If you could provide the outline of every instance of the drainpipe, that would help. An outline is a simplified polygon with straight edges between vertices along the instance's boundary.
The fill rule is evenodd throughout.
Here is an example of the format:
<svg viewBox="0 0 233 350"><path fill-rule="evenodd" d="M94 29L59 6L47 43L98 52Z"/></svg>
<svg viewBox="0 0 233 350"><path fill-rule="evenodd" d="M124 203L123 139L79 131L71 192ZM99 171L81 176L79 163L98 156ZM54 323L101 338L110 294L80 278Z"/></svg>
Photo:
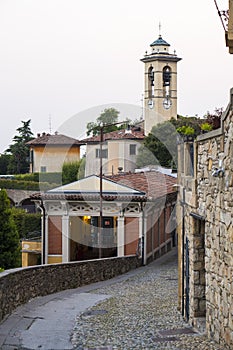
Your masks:
<svg viewBox="0 0 233 350"><path fill-rule="evenodd" d="M42 211L42 219L43 217L42 222L42 265L46 264L45 263L45 252L46 254L45 250L46 246L45 245L45 231L46 227L45 222L45 209L42 198L41 201L40 207Z"/></svg>
<svg viewBox="0 0 233 350"><path fill-rule="evenodd" d="M143 202L141 202L142 219L142 236L141 247L142 247L141 251L142 257L141 256L142 262L143 267L145 265L144 256L144 227L145 229L144 220L145 217L143 207Z"/></svg>
<svg viewBox="0 0 233 350"><path fill-rule="evenodd" d="M185 259L184 255L185 249L185 217L184 219L185 213L185 190L183 187L183 196L181 204L182 206L182 316L184 316L184 301L185 303L184 296L185 293L184 288L184 284L185 272L184 274Z"/></svg>

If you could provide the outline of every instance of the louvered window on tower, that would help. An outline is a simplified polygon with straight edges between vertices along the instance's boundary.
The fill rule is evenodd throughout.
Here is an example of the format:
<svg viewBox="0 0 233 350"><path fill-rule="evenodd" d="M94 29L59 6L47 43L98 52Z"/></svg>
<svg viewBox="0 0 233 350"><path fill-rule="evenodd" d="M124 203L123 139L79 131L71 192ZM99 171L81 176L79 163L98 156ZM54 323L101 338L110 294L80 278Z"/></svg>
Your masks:
<svg viewBox="0 0 233 350"><path fill-rule="evenodd" d="M163 86L170 86L171 76L171 71L169 67L165 67L163 70Z"/></svg>

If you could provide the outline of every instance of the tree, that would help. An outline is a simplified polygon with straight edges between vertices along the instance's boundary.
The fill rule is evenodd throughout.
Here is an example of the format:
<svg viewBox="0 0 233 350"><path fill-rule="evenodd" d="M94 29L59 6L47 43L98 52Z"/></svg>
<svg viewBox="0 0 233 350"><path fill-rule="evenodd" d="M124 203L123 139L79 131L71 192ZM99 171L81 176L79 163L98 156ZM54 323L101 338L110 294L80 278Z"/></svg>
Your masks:
<svg viewBox="0 0 233 350"><path fill-rule="evenodd" d="M6 190L2 189L4 190L0 190L0 267L6 269L14 268L20 266L20 246L19 235L13 217L12 211L10 207L10 202L7 196Z"/></svg>
<svg viewBox="0 0 233 350"><path fill-rule="evenodd" d="M28 213L24 210L25 209L12 207L12 213L13 217L19 236L20 239L24 238L30 238L37 237L41 235L41 213Z"/></svg>
<svg viewBox="0 0 233 350"><path fill-rule="evenodd" d="M78 180L79 180L85 177L85 170L86 162L86 158L85 156L81 159L80 164L80 165L78 173Z"/></svg>
<svg viewBox="0 0 233 350"><path fill-rule="evenodd" d="M66 162L63 164L62 171L62 182L63 184L67 184L72 182L77 181L79 169L80 168L81 160L80 161Z"/></svg>
<svg viewBox="0 0 233 350"><path fill-rule="evenodd" d="M12 145L10 145L6 152L10 153L12 156L9 163L7 171L9 172L7 173L17 174L21 174L29 172L29 147L25 144L32 139L33 139L33 134L31 130L30 125L31 120L27 120L29 121L21 121L23 125L23 126L20 127L16 129L18 131L19 135L14 136Z"/></svg>
<svg viewBox="0 0 233 350"><path fill-rule="evenodd" d="M118 121L119 113L121 113L114 108L106 108L100 115L96 120L96 122L91 122L87 123L87 136L91 135L92 134L94 136L99 134L100 132L100 126L102 125L106 125L105 129L104 127L104 132L110 132L118 129L117 125L112 125L113 124L117 123ZM110 126L106 126L110 124L112 124Z"/></svg>
<svg viewBox="0 0 233 350"><path fill-rule="evenodd" d="M216 129L220 127L221 125L221 119L223 112L223 108L215 108L215 109L214 113L210 113L208 110L206 117L207 121L212 127L212 129Z"/></svg>
<svg viewBox="0 0 233 350"><path fill-rule="evenodd" d="M144 139L143 145L139 148L139 152L137 158L136 163L138 167L157 164L166 167L176 168L177 160L177 141L182 140L182 135L191 134L194 138L201 133L201 125L204 120L196 117L188 117L178 116L178 119L172 118L168 121L158 124L154 126L149 134Z"/></svg>
<svg viewBox="0 0 233 350"><path fill-rule="evenodd" d="M177 146L176 144L177 140L177 134L176 129L172 123L168 121L158 124L152 128L151 132L144 139L143 145L139 149L139 153L136 160L137 166L142 167L142 166L154 164L159 165L166 167L172 167L174 162L176 162L177 158L177 150L176 152Z"/></svg>
<svg viewBox="0 0 233 350"><path fill-rule="evenodd" d="M8 174L7 170L9 166L10 161L12 156L9 154L4 154L6 153L2 154L1 153L0 160L0 173L1 175L5 175Z"/></svg>

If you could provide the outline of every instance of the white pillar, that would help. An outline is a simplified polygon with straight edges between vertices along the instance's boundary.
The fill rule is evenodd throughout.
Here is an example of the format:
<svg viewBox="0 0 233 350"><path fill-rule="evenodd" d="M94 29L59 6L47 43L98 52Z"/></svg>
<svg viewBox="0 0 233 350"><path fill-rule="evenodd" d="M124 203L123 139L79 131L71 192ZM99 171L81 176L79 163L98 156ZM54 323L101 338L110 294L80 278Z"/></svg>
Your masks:
<svg viewBox="0 0 233 350"><path fill-rule="evenodd" d="M124 217L118 217L117 222L118 222L117 227L117 256L120 257L124 256L124 251L125 237L124 239L125 232Z"/></svg>
<svg viewBox="0 0 233 350"><path fill-rule="evenodd" d="M48 216L46 213L45 215L43 214L41 218L42 235L41 248L41 261L43 265L43 260L46 265L48 262Z"/></svg>
<svg viewBox="0 0 233 350"><path fill-rule="evenodd" d="M48 228L48 215L45 215L45 237L44 235L45 241L45 264L48 264L48 233L49 235Z"/></svg>
<svg viewBox="0 0 233 350"><path fill-rule="evenodd" d="M69 231L69 216L65 215L63 215L62 218L62 262L69 262L70 256L70 248Z"/></svg>
<svg viewBox="0 0 233 350"><path fill-rule="evenodd" d="M144 265L148 264L147 263L147 217L145 214L144 219L143 231L144 238L143 243L144 241L144 247L143 249L144 253L143 262L144 260Z"/></svg>

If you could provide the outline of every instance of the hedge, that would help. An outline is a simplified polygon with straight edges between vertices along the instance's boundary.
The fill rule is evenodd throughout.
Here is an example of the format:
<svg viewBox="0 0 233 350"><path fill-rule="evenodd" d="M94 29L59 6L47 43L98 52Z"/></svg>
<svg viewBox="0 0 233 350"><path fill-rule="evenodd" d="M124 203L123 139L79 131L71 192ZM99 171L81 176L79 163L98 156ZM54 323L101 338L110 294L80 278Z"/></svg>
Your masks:
<svg viewBox="0 0 233 350"><path fill-rule="evenodd" d="M13 207L12 210L13 216L20 238L20 239L25 238L30 238L37 237L41 235L41 215L40 213L36 213L34 214L25 212L23 209Z"/></svg>
<svg viewBox="0 0 233 350"><path fill-rule="evenodd" d="M61 185L56 183L38 182L32 181L14 180L4 179L0 179L0 188L9 189L27 190L36 191L45 191L59 186Z"/></svg>
<svg viewBox="0 0 233 350"><path fill-rule="evenodd" d="M22 174L14 175L14 179L21 181L40 182L45 182L53 184L55 183L57 184L61 184L62 182L62 173L60 172L55 172L53 173L38 173Z"/></svg>

